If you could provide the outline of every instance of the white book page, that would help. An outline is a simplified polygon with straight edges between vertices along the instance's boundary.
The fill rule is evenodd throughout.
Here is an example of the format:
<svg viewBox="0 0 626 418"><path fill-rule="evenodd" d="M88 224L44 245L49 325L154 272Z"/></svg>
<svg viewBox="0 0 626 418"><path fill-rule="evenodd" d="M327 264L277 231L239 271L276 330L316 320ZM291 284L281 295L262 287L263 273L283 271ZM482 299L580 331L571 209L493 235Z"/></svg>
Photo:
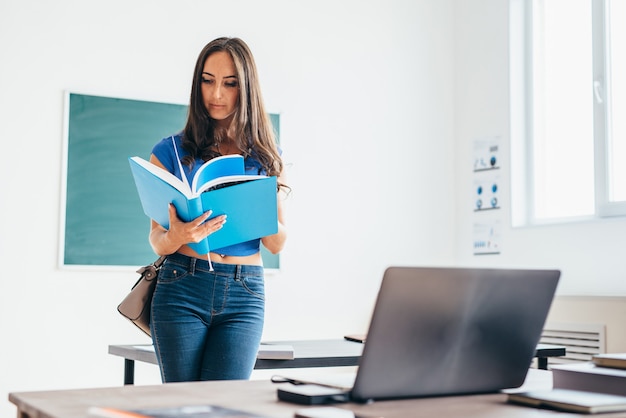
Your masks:
<svg viewBox="0 0 626 418"><path fill-rule="evenodd" d="M189 182L187 178L181 162L175 142L173 135L171 138L179 168L184 184L186 184L188 190L192 190Z"/></svg>
<svg viewBox="0 0 626 418"><path fill-rule="evenodd" d="M215 179L204 184L200 189L196 191L195 195L199 195L203 192L215 186L223 184L254 180L260 179L267 178L267 176L259 175L247 175L239 175L225 176Z"/></svg>
<svg viewBox="0 0 626 418"><path fill-rule="evenodd" d="M175 176L175 175L145 160L140 157L135 156L130 159L138 164L157 177L160 178L166 182L171 185L182 193L188 198L192 198L193 196L190 188L188 184L186 184Z"/></svg>

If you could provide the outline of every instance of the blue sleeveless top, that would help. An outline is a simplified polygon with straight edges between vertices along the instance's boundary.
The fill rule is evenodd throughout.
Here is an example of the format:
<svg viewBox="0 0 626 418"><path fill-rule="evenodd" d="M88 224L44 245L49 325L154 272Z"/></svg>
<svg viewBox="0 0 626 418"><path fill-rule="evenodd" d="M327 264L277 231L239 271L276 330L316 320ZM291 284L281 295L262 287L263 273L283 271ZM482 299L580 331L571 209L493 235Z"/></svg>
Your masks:
<svg viewBox="0 0 626 418"><path fill-rule="evenodd" d="M153 147L152 154L163 164L166 169L177 177L182 180L179 166L172 142L173 137L179 155L181 159L188 154L182 147L182 137L180 133L163 139ZM222 248L216 249L211 248L211 252L229 256L247 256L259 252L260 248L260 238L249 241ZM264 175L267 173L262 168L260 163L255 159L251 157L246 157L244 162L246 174L259 174ZM198 169L204 162L201 158L196 158L190 170L188 166L183 166L187 179L191 179Z"/></svg>

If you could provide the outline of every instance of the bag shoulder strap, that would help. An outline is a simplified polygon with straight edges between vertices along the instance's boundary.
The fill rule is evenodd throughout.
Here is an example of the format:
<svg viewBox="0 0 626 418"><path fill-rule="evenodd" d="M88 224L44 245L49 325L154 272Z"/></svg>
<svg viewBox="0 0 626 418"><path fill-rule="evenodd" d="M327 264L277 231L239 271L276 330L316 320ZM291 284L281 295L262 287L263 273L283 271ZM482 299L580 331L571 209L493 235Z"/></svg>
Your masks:
<svg viewBox="0 0 626 418"><path fill-rule="evenodd" d="M155 261L151 264L142 267L135 272L139 273L142 277L145 276L150 280L152 275L156 275L156 273L161 267L167 257L168 256L162 255L164 256L161 256Z"/></svg>

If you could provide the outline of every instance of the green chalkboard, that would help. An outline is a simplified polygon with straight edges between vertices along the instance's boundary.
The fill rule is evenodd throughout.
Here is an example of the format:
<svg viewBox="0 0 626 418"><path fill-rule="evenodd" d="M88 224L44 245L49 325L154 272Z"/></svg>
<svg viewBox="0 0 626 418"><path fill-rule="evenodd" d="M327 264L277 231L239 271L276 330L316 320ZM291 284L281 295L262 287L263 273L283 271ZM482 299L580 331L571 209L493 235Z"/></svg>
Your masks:
<svg viewBox="0 0 626 418"><path fill-rule="evenodd" d="M152 261L155 257L148 241L150 222L142 210L129 166L128 157L137 155L148 159L152 148L160 139L179 132L185 124L188 106L175 104L68 93L66 100L67 156L62 265L111 266L140 266ZM262 249L266 268L279 268L279 256ZM279 132L279 114L270 114L277 133Z"/></svg>

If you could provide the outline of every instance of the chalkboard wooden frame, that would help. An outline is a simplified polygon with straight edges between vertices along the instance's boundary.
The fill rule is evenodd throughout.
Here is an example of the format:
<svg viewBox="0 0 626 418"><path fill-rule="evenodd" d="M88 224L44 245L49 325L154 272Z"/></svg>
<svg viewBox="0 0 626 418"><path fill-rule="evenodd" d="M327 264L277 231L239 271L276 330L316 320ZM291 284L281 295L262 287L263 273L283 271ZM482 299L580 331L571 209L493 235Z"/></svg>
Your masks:
<svg viewBox="0 0 626 418"><path fill-rule="evenodd" d="M63 267L90 267L98 269L146 265L156 257L148 242L150 222L142 210L129 166L128 157L138 155L148 160L152 148L160 139L179 132L184 125L187 113L187 105L73 93L68 91L65 95L64 130L64 150L59 264ZM267 269L276 270L280 268L280 258L262 248L263 261ZM272 112L271 117L278 136L280 131L280 115Z"/></svg>

